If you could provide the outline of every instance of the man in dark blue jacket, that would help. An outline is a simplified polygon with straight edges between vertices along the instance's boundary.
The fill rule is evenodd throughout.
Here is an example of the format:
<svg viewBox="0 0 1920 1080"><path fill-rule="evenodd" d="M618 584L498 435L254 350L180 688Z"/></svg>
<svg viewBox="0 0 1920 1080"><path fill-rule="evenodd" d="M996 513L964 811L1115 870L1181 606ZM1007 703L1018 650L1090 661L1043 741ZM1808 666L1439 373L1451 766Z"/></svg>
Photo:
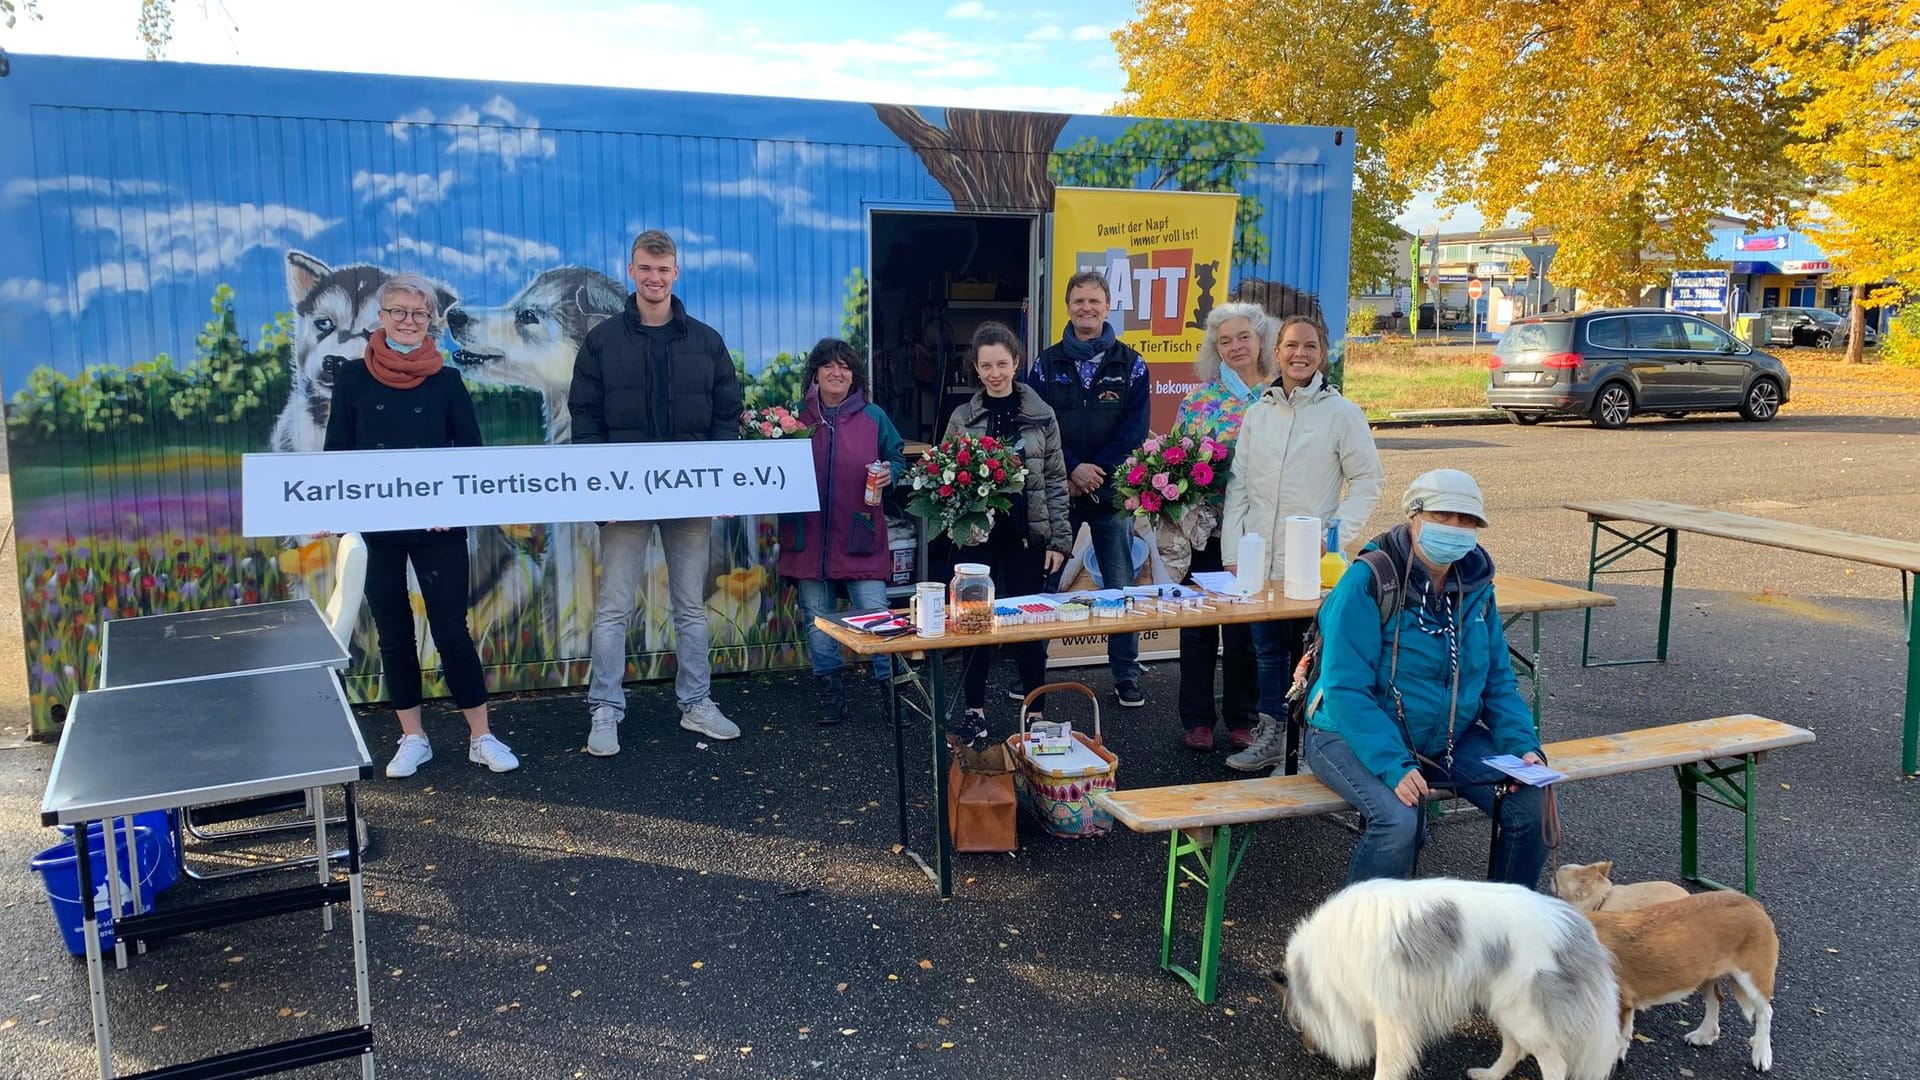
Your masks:
<svg viewBox="0 0 1920 1080"><path fill-rule="evenodd" d="M1090 526L1092 545L1104 587L1115 588L1133 585L1136 571L1132 558L1133 516L1113 505L1112 473L1147 437L1151 387L1145 362L1137 351L1118 340L1107 318L1112 303L1106 278L1100 271L1082 271L1068 280L1065 297L1070 321L1060 341L1037 354L1027 380L1053 409L1059 421L1068 476L1070 527L1076 537L1082 522ZM1146 704L1138 686L1137 637L1131 633L1109 636L1109 663L1119 703L1130 708Z"/></svg>
<svg viewBox="0 0 1920 1080"><path fill-rule="evenodd" d="M689 316L672 290L677 277L677 247L667 233L651 229L638 235L631 249L629 273L635 287L623 315L606 319L588 333L576 358L569 398L574 443L695 441L737 438L743 393L730 355L718 331ZM619 753L618 726L626 709L624 682L630 627L655 522L602 522L595 619L590 639L589 704L592 712L587 751L598 757ZM709 640L704 591L709 578L710 517L658 521L665 556L677 662L676 685L681 727L720 741L739 737L740 731L711 700Z"/></svg>

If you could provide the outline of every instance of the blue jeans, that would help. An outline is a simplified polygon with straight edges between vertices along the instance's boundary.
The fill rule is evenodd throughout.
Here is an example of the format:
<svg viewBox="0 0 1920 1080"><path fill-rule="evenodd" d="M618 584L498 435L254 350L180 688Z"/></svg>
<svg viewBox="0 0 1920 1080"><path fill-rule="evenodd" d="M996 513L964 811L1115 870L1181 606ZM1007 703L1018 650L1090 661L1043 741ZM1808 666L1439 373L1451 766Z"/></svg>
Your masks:
<svg viewBox="0 0 1920 1080"><path fill-rule="evenodd" d="M1131 548L1134 533L1132 515L1123 511L1073 507L1070 511L1070 528L1075 535L1083 522L1090 527L1091 547L1100 569L1102 584L1109 589L1134 585L1137 569L1132 565ZM1137 634L1133 633L1108 635L1109 666L1114 683L1138 682L1139 674Z"/></svg>
<svg viewBox="0 0 1920 1080"><path fill-rule="evenodd" d="M886 582L879 580L796 579L795 583L805 622L813 674L818 677L836 674L845 666L841 645L814 625L815 617L831 617L838 610L837 587L844 586L852 611L869 611L887 607ZM875 656L872 663L873 678L886 680L892 672L891 657Z"/></svg>
<svg viewBox="0 0 1920 1080"><path fill-rule="evenodd" d="M1425 842L1426 817L1423 808L1405 806L1390 788L1365 769L1341 735L1309 727L1304 750L1314 775L1359 811L1364 829L1349 861L1348 884L1376 878L1407 878L1412 874L1417 853ZM1492 880L1537 888L1547 852L1541 829L1543 789L1522 785L1502 800L1499 838L1492 853ZM1490 815L1495 791L1488 782L1505 776L1481 761L1495 753L1488 730L1476 724L1457 735L1452 770L1422 768L1427 781L1476 785L1460 789L1463 797Z"/></svg>
<svg viewBox="0 0 1920 1080"><path fill-rule="evenodd" d="M1286 693L1292 684L1294 668L1302 652L1304 635L1310 624L1309 619L1291 619L1252 624L1250 628L1257 669L1259 713L1282 719L1287 715Z"/></svg>
<svg viewBox="0 0 1920 1080"><path fill-rule="evenodd" d="M599 528L601 545L595 616L590 641L590 669L587 699L590 706L610 706L624 716L627 700L624 686L631 622L642 594L648 553L656 522L612 522ZM677 701L682 708L710 698L711 662L704 588L708 584L712 520L705 518L664 520L657 523L665 560L671 618L675 634Z"/></svg>

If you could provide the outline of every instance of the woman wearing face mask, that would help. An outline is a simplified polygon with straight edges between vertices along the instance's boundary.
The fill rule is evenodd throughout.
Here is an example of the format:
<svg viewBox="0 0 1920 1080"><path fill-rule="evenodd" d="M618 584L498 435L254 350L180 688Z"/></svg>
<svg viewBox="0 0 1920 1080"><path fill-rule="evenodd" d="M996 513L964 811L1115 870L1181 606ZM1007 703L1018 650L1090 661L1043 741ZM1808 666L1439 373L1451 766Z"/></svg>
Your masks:
<svg viewBox="0 0 1920 1080"><path fill-rule="evenodd" d="M1518 691L1494 597L1492 560L1477 542L1487 522L1482 495L1471 475L1444 468L1417 477L1402 499L1409 522L1377 537L1366 548L1385 552L1399 580L1383 587L1366 561L1355 561L1318 613L1323 637L1321 671L1307 702L1306 757L1317 777L1359 810L1364 828L1350 861L1348 881L1410 876L1424 836L1424 801L1433 783L1453 784L1481 811L1491 813L1495 784L1504 776L1482 759L1505 753L1538 763L1543 760L1529 707ZM1542 789L1522 785L1504 798L1493 863L1495 880L1536 888L1547 850L1541 833ZM1383 620L1381 597L1397 597L1397 614Z"/></svg>
<svg viewBox="0 0 1920 1080"><path fill-rule="evenodd" d="M467 624L469 568L466 529L429 528L363 534L369 551L364 596L375 623L386 683L402 732L397 751L386 767L387 777L409 777L433 755L422 725L422 675L406 575L411 562L447 686L469 729L469 761L501 773L520 765L509 748L490 732L484 671ZM350 362L337 372L324 450L437 448L482 445L473 404L456 369L446 366L431 334L439 324L438 291L418 274L399 274L384 282L378 293L381 327L370 336L363 361Z"/></svg>

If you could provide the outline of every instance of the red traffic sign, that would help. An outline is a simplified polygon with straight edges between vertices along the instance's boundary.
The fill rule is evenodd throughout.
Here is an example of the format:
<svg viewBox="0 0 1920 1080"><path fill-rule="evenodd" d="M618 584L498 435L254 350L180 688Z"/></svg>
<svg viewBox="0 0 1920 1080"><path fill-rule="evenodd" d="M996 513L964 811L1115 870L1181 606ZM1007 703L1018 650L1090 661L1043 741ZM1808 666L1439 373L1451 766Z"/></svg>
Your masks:
<svg viewBox="0 0 1920 1080"><path fill-rule="evenodd" d="M1474 300L1480 299L1484 292L1484 287L1482 281L1477 278L1473 278L1468 284L1467 291L1470 298Z"/></svg>

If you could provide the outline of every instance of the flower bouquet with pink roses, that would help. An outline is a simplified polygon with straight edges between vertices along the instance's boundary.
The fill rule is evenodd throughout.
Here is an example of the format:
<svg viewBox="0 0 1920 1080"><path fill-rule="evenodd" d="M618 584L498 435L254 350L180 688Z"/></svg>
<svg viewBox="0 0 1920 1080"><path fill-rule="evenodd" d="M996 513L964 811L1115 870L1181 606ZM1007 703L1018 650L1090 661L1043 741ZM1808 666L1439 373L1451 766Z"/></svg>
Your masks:
<svg viewBox="0 0 1920 1080"><path fill-rule="evenodd" d="M1214 497L1225 488L1229 448L1208 436L1177 429L1164 436L1152 436L1117 468L1112 479L1115 505L1155 528L1156 541L1171 578L1176 581L1184 577L1194 549L1202 546L1219 524L1214 507Z"/></svg>
<svg viewBox="0 0 1920 1080"><path fill-rule="evenodd" d="M741 415L739 423L739 434L742 439L770 439L798 437L803 438L812 436L813 427L801 423L794 409L776 405L758 409L745 409Z"/></svg>

